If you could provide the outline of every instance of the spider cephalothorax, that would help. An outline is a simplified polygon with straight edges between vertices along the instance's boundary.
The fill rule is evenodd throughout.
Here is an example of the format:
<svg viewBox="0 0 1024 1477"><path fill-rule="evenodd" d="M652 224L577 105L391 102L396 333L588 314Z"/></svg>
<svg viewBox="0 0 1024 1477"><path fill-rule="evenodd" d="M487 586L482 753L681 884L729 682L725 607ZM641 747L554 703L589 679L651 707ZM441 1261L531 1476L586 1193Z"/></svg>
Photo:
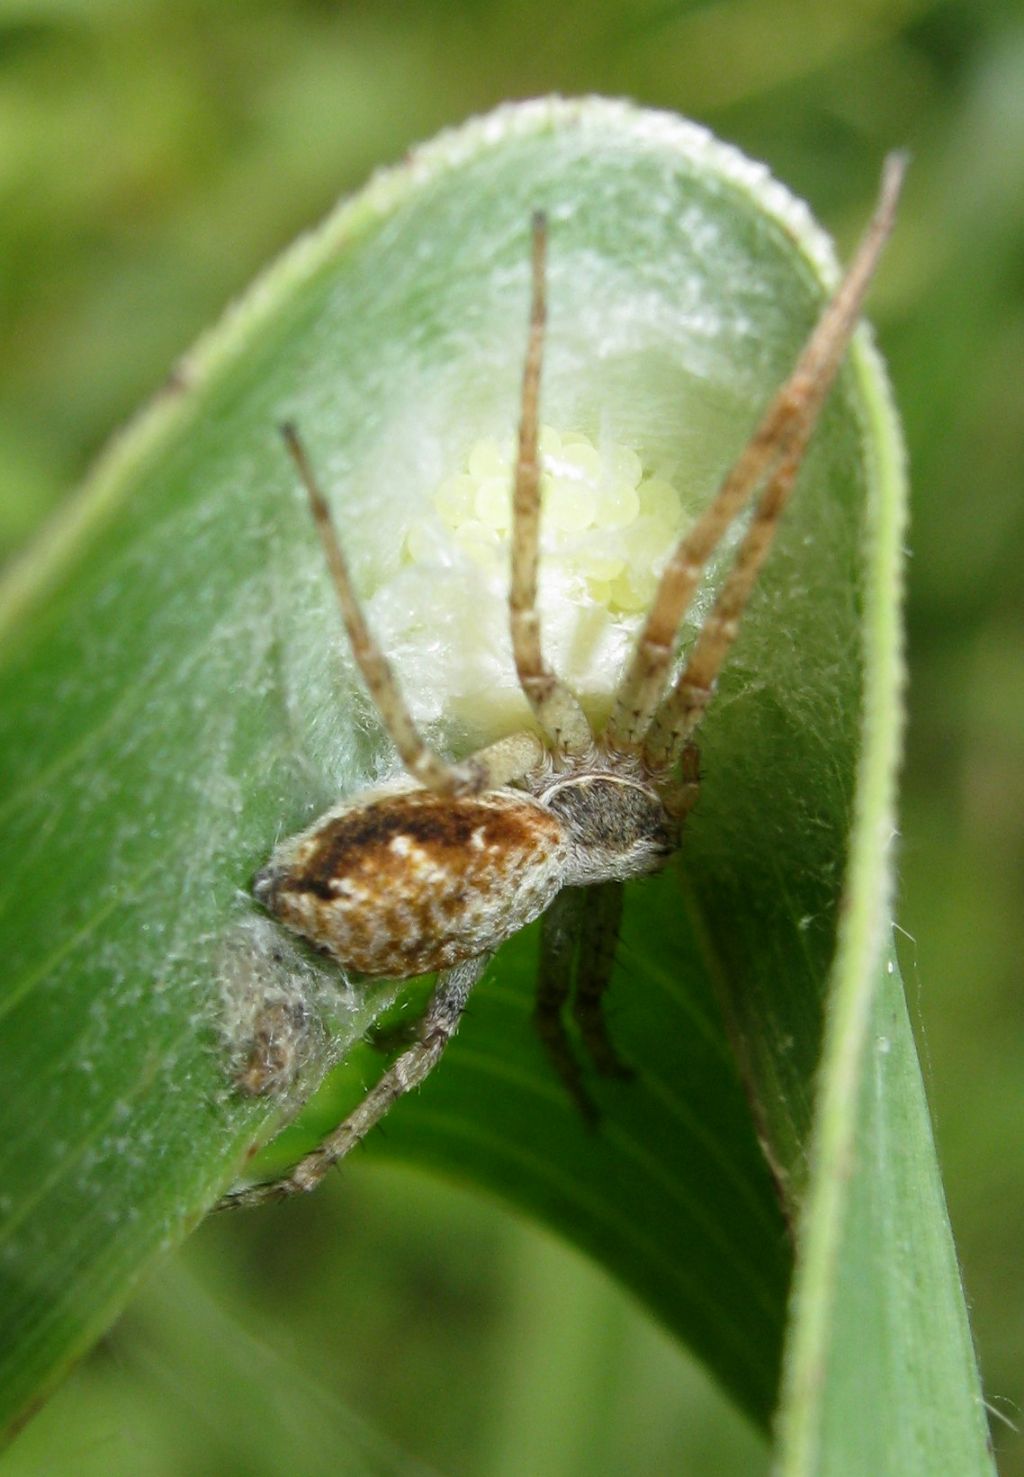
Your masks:
<svg viewBox="0 0 1024 1477"><path fill-rule="evenodd" d="M427 1076L454 1032L470 991L503 940L542 916L542 947L534 1019L551 1061L585 1118L597 1116L561 1016L569 994L582 1043L599 1074L626 1075L605 1028L600 1002L611 976L624 882L662 867L680 844L684 822L698 795L697 752L693 740L796 477L807 444L860 313L862 301L893 219L903 161L892 157L886 165L877 211L839 288L714 499L670 555L603 731L595 734L577 698L544 662L536 604L540 508L538 405L545 312L545 221L534 218L531 315L514 478L509 613L516 672L540 732L517 732L454 764L429 749L414 726L389 665L366 626L324 498L294 427L283 427L285 440L309 495L356 661L408 777L335 807L304 832L280 844L254 881L254 895L272 916L344 965L369 976L402 979L437 970L436 986L416 1037L352 1114L282 1180L234 1192L227 1203L246 1206L313 1187L403 1093ZM673 672L679 629L705 567L726 530L760 488L734 561L678 675Z"/></svg>

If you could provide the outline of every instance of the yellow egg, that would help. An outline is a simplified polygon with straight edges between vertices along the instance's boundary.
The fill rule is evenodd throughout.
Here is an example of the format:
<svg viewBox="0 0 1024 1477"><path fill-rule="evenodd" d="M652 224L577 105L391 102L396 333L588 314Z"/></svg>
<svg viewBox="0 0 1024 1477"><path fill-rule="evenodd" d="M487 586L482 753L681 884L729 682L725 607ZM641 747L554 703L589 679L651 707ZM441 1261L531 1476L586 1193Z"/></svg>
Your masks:
<svg viewBox="0 0 1024 1477"><path fill-rule="evenodd" d="M631 449L616 443L612 443L605 448L603 458L606 470L613 480L635 488L641 479L643 468L639 456Z"/></svg>
<svg viewBox="0 0 1024 1477"><path fill-rule="evenodd" d="M560 455L562 450L562 438L558 431L550 426L544 425L540 427L538 441L542 459L546 457L556 457Z"/></svg>
<svg viewBox="0 0 1024 1477"><path fill-rule="evenodd" d="M653 477L642 483L639 488L640 506L644 514L652 516L674 525L681 518L683 510L681 498L676 488L669 482L661 478Z"/></svg>
<svg viewBox="0 0 1024 1477"><path fill-rule="evenodd" d="M510 467L510 460L507 454L495 439L481 439L474 444L469 454L467 465L470 476L480 479L507 474Z"/></svg>
<svg viewBox="0 0 1024 1477"><path fill-rule="evenodd" d="M566 445L563 437L563 447L551 471L564 478L574 478L595 483L600 479L602 468L602 461L599 453L589 441L583 440Z"/></svg>
<svg viewBox="0 0 1024 1477"><path fill-rule="evenodd" d="M641 506L639 497L635 487L624 481L617 481L609 485L603 486L599 491L597 499L597 521L603 528L625 528L637 518Z"/></svg>
<svg viewBox="0 0 1024 1477"><path fill-rule="evenodd" d="M473 477L462 474L447 478L439 486L434 496L434 505L444 522L454 529L473 514L477 482Z"/></svg>
<svg viewBox="0 0 1024 1477"><path fill-rule="evenodd" d="M459 549L480 567L489 570L499 567L499 542L494 529L478 520L469 519L454 531L454 538Z"/></svg>
<svg viewBox="0 0 1024 1477"><path fill-rule="evenodd" d="M510 529L512 518L512 487L510 475L487 477L477 485L474 500L474 510L478 518L484 523L498 530L506 532Z"/></svg>
<svg viewBox="0 0 1024 1477"><path fill-rule="evenodd" d="M553 478L548 488L543 493L542 521L555 530L566 532L577 532L586 528L592 523L595 510L594 490L582 481Z"/></svg>
<svg viewBox="0 0 1024 1477"><path fill-rule="evenodd" d="M631 570L620 575L611 585L611 604L624 612L638 612L647 609L651 602L657 583L652 575Z"/></svg>
<svg viewBox="0 0 1024 1477"><path fill-rule="evenodd" d="M576 563L581 572L592 582L609 582L615 579L624 569L626 561L623 554L614 552L605 547L591 546L580 551L577 556Z"/></svg>
<svg viewBox="0 0 1024 1477"><path fill-rule="evenodd" d="M405 559L412 562L427 562L433 557L436 546L436 536L429 523L424 520L417 520L410 527L406 535L404 550Z"/></svg>

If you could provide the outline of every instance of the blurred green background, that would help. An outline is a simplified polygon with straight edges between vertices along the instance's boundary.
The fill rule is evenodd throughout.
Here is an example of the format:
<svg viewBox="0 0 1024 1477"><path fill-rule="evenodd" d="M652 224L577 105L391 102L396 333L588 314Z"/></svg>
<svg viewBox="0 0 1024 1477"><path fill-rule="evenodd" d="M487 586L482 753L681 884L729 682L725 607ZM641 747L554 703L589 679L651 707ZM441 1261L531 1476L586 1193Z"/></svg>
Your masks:
<svg viewBox="0 0 1024 1477"><path fill-rule="evenodd" d="M690 115L773 167L848 247L868 208L884 151L905 144L915 156L902 218L871 306L906 421L914 492L909 574L910 724L900 868L904 963L1003 1472L1024 1474L1024 1040L1019 979L1024 952L1024 122L1024 14L995 0L589 0L419 0L291 0L0 0L0 554L12 554L81 475L107 436L166 375L174 359L269 258L368 174L439 128L506 99L551 91L620 94ZM682 1352L578 1256L458 1188L374 1162L368 1152L310 1204L210 1223L148 1283L125 1318L20 1439L4 1470L172 1476L370 1471L485 1474L758 1473L766 1452Z"/></svg>

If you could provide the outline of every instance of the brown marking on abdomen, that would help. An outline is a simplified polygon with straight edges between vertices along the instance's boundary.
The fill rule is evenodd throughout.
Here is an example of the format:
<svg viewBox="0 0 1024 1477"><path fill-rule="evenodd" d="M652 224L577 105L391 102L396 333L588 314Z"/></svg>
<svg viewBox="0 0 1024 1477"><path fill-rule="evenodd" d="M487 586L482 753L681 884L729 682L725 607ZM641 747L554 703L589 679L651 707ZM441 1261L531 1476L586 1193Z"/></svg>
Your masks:
<svg viewBox="0 0 1024 1477"><path fill-rule="evenodd" d="M382 798L329 817L285 846L262 875L258 895L274 916L342 961L368 974L404 977L445 967L495 947L507 935L509 906L525 923L538 914L557 890L556 878L567 844L562 821L535 802L515 792L493 792L483 797L439 797L422 790Z"/></svg>

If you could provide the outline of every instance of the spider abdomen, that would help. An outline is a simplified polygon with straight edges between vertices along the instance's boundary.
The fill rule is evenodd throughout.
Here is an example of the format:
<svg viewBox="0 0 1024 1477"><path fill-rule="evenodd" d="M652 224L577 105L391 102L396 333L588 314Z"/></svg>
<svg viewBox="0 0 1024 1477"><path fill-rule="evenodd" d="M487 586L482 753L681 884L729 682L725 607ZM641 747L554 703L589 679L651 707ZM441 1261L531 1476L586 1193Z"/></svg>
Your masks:
<svg viewBox="0 0 1024 1477"><path fill-rule="evenodd" d="M277 919L346 965L371 976L402 978L441 969L495 949L506 938L544 911L563 883L569 844L562 821L527 795L511 790L497 790L473 797L441 797L423 789L405 791L329 811L308 830L280 845L252 885L255 896Z"/></svg>

